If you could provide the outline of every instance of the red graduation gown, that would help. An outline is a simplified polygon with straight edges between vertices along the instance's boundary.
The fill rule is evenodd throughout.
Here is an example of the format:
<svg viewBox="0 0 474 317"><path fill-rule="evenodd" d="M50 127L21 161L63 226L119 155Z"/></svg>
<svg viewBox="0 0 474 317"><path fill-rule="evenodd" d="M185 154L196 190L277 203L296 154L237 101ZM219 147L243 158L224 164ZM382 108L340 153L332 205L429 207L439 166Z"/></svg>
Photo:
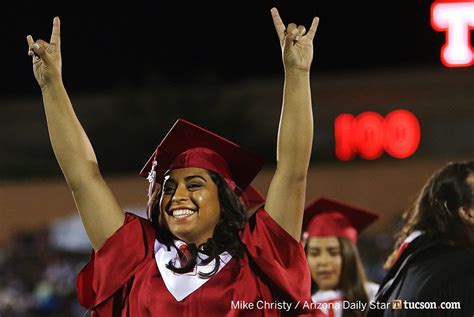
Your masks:
<svg viewBox="0 0 474 317"><path fill-rule="evenodd" d="M232 258L221 270L198 289L179 302L172 295L166 288L154 258L154 249L155 231L149 221L127 212L125 224L112 235L91 257L90 261L78 275L77 288L79 302L85 307L91 310L93 317L120 316L144 317L149 316L270 316L292 316L308 311L303 309L304 301L311 302L310 275L302 244L294 239L272 219L263 207L250 218L241 235L242 242L247 246L243 259ZM282 306L286 303L292 307L287 311L288 306Z"/></svg>

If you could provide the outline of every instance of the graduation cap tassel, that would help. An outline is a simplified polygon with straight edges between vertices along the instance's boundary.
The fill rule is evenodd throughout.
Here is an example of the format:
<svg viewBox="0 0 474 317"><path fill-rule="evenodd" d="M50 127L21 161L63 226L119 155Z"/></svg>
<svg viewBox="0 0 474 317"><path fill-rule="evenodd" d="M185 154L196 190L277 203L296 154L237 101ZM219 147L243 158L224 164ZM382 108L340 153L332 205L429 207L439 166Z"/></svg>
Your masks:
<svg viewBox="0 0 474 317"><path fill-rule="evenodd" d="M147 180L149 181L148 194L147 215L148 218L151 222L151 215L153 203L153 195L155 190L156 184L156 165L157 167L156 155L154 161L153 159L152 167L148 175Z"/></svg>

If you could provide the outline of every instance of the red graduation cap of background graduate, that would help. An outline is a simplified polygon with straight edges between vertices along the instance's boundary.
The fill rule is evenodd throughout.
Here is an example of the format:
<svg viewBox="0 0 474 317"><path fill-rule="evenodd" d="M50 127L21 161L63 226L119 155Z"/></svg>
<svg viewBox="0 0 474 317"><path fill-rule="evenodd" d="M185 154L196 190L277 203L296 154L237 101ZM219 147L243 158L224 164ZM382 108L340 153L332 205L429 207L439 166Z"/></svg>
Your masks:
<svg viewBox="0 0 474 317"><path fill-rule="evenodd" d="M261 169L263 165L263 160L255 156L238 145L224 138L201 127L182 119L178 119L155 150L150 158L140 172L140 176L147 177L150 182L149 197L151 197L156 182L161 183L165 174L169 171L175 169L189 167L197 167L206 169L220 174L226 181L233 190L240 189L237 193L245 190Z"/></svg>
<svg viewBox="0 0 474 317"><path fill-rule="evenodd" d="M379 215L363 209L351 206L347 204L339 202L335 200L323 197L316 200L306 207L303 220L303 232L306 237L317 237L334 236L346 238L356 244L358 235L367 227L372 223L378 219Z"/></svg>

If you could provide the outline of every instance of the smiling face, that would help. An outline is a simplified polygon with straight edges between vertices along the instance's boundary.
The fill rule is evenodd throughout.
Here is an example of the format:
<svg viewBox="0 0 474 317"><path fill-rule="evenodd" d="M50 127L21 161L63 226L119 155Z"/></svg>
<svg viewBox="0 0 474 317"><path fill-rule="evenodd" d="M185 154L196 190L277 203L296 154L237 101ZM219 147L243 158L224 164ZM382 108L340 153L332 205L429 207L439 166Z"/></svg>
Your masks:
<svg viewBox="0 0 474 317"><path fill-rule="evenodd" d="M162 224L176 237L188 243L194 243L197 245L204 243L213 236L214 229L220 218L220 205L218 197L218 188L210 176L206 169L190 167L173 170L166 175L162 188L160 200L160 215Z"/></svg>
<svg viewBox="0 0 474 317"><path fill-rule="evenodd" d="M306 248L307 252L307 259L313 281L317 284L319 290L334 290L339 288L342 265L341 247L338 239L334 236L328 237L310 237Z"/></svg>

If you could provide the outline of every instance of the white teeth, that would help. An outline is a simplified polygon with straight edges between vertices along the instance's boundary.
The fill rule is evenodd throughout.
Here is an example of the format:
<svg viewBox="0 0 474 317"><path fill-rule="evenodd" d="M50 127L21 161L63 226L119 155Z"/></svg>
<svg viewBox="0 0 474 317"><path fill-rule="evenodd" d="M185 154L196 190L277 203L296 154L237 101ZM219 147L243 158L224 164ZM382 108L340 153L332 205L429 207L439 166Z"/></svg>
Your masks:
<svg viewBox="0 0 474 317"><path fill-rule="evenodd" d="M178 210L173 210L173 217L179 218L183 218L193 214L195 211L188 209L176 209Z"/></svg>

